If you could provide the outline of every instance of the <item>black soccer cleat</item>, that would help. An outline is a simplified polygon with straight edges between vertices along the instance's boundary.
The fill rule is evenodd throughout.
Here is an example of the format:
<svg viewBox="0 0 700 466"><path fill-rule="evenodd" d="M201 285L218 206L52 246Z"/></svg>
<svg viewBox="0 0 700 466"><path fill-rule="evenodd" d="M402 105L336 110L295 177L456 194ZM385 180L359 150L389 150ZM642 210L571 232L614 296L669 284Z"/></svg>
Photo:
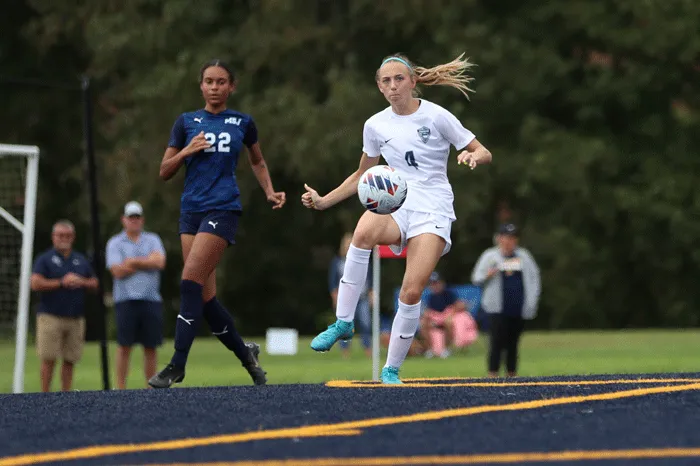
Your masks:
<svg viewBox="0 0 700 466"><path fill-rule="evenodd" d="M255 343L246 343L245 345L249 350L249 356L247 361L243 363L243 367L248 371L255 385L265 385L267 381L266 376L266 372L260 366L258 358L260 351L260 346Z"/></svg>
<svg viewBox="0 0 700 466"><path fill-rule="evenodd" d="M169 363L161 372L153 376L148 382L150 386L157 389L164 388L169 388L173 384L182 382L185 377L185 372L184 368L177 367Z"/></svg>

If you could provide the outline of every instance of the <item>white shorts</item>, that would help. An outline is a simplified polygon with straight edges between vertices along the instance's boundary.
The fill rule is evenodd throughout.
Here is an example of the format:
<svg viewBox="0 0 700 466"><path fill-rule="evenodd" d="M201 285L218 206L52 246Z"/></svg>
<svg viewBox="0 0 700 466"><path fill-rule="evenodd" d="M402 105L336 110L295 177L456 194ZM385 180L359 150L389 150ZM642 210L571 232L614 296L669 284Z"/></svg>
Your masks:
<svg viewBox="0 0 700 466"><path fill-rule="evenodd" d="M443 238L446 242L442 255L447 254L451 247L451 225L453 220L446 216L432 213L421 212L403 209L400 209L391 215L398 225L401 235L401 244L390 245L391 250L398 256L407 245L407 241L411 238L426 233L431 233Z"/></svg>

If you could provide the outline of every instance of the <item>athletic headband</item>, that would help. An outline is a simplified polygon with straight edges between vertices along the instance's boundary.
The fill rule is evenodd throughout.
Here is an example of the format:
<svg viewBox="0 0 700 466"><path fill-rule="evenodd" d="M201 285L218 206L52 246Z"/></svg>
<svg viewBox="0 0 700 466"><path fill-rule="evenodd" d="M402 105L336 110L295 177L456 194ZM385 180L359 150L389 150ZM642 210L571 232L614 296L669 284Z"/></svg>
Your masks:
<svg viewBox="0 0 700 466"><path fill-rule="evenodd" d="M388 62L391 61L397 61L403 64L409 68L409 70L412 69L408 62L407 62L403 59L399 57L390 57L386 59L385 59L380 66L382 66Z"/></svg>

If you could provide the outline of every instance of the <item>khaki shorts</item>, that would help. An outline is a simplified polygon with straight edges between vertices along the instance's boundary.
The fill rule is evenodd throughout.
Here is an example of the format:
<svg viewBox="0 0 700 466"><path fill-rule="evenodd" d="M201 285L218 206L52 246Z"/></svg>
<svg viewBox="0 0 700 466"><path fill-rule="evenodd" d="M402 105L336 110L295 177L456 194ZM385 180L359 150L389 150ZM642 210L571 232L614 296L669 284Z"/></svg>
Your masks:
<svg viewBox="0 0 700 466"><path fill-rule="evenodd" d="M85 317L61 317L45 313L39 313L36 320L37 330L36 328L37 351L38 355L41 360L50 360L54 361L58 359L68 362L75 363L81 359L85 338Z"/></svg>

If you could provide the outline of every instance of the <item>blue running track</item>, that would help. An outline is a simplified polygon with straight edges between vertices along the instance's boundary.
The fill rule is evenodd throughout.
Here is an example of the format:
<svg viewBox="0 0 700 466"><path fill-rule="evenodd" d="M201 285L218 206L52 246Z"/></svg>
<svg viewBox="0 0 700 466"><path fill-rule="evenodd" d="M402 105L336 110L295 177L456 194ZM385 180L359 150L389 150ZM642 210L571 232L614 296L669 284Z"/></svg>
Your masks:
<svg viewBox="0 0 700 466"><path fill-rule="evenodd" d="M404 464L421 465L471 464L700 465L700 373L501 379L408 379L404 386L383 386L370 382L335 381L324 385L283 385L231 387L9 395L0 395L0 465L121 465L144 464L356 466Z"/></svg>

